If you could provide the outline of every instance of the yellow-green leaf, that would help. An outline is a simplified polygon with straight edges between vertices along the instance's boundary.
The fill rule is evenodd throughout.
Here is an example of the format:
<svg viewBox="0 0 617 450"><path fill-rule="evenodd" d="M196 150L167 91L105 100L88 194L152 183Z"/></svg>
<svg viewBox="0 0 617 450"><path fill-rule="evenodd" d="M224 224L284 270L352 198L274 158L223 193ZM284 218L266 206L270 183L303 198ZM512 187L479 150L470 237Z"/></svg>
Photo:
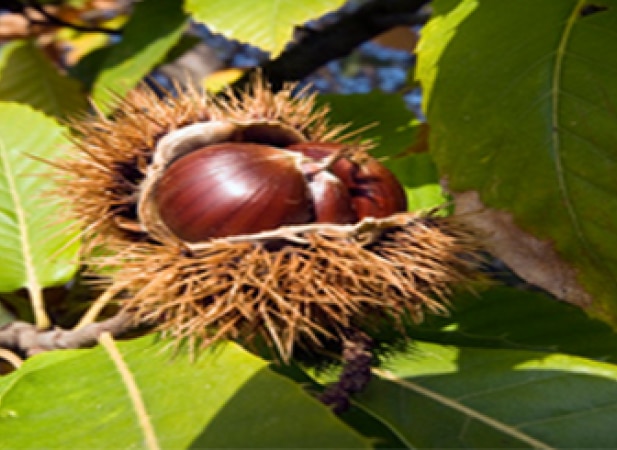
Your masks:
<svg viewBox="0 0 617 450"><path fill-rule="evenodd" d="M125 26L121 42L104 50L103 59L96 75L92 90L92 98L103 111L112 108L116 101L134 87L159 63L164 59L166 55L178 42L186 26L186 17L181 8L181 2L174 0L145 0L137 3L133 14Z"/></svg>
<svg viewBox="0 0 617 450"><path fill-rule="evenodd" d="M231 343L213 347L193 359L184 351L173 354L167 342L149 336L140 339L88 350L58 351L37 356L27 361L19 370L0 380L0 449L81 448L93 449L128 448L152 448L157 445L162 449L215 448L370 448L370 442L341 421L300 386L271 370L267 363Z"/></svg>
<svg viewBox="0 0 617 450"><path fill-rule="evenodd" d="M10 292L23 287L28 289L36 310L42 308L41 292L43 288L64 283L72 277L77 267L78 240L71 224L63 220L59 205L49 199L49 191L55 186L49 175L51 168L39 159L51 160L62 156L69 144L64 128L52 119L26 105L11 103L0 103L0 268L0 292ZM36 317L40 324L44 323L43 317Z"/></svg>
<svg viewBox="0 0 617 450"><path fill-rule="evenodd" d="M302 25L309 20L317 18L326 13L342 6L345 2L341 0L313 0L307 1L285 0L262 0L258 1L244 0L236 0L232 2L225 0L211 0L207 1L193 0L186 0L184 9L192 15L194 19L205 24L213 30L223 34L230 38L251 44L271 53L273 57L280 53L288 42L292 39L294 27Z"/></svg>

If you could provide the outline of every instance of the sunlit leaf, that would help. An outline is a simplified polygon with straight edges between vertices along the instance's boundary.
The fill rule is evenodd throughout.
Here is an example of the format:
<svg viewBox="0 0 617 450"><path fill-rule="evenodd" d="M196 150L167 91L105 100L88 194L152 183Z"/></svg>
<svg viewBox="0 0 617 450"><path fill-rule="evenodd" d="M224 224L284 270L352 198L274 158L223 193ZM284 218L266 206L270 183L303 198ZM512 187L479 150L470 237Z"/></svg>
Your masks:
<svg viewBox="0 0 617 450"><path fill-rule="evenodd" d="M54 186L49 174L51 168L38 158L50 160L61 157L69 144L64 129L53 120L39 112L32 110L29 106L11 103L0 103L0 268L0 292L10 292L25 286L35 302L42 288L63 283L71 278L77 267L78 240L74 231L69 231L70 224L61 220L62 214L57 203L49 200L49 192Z"/></svg>
<svg viewBox="0 0 617 450"><path fill-rule="evenodd" d="M450 316L428 316L425 322L412 328L411 335L416 339L452 345L500 349L518 349L565 353L617 363L617 335L605 322L591 319L579 308L563 302L559 302L544 293L518 289L502 286L497 286L479 293L459 293L453 298Z"/></svg>
<svg viewBox="0 0 617 450"><path fill-rule="evenodd" d="M30 105L34 108L53 116L64 118L84 111L87 106L86 97L79 82L60 73L41 50L31 41L15 41L6 45L0 52L0 101L13 101Z"/></svg>
<svg viewBox="0 0 617 450"><path fill-rule="evenodd" d="M215 93L219 92L239 79L245 72L244 70L236 68L230 68L226 69L220 70L208 75L202 82L202 85L208 92Z"/></svg>
<svg viewBox="0 0 617 450"><path fill-rule="evenodd" d="M274 56L281 52L286 44L292 40L294 27L302 25L309 20L317 18L330 11L337 9L345 3L343 0L312 0L308 2L289 0L262 0L257 2L249 0L238 0L231 2L223 0L213 0L205 2L198 0L186 0L185 5L186 11L190 13L194 19L203 23L213 30L223 34L230 38L251 44L269 52Z"/></svg>
<svg viewBox="0 0 617 450"><path fill-rule="evenodd" d="M180 2L176 0L146 0L136 3L134 12L124 27L121 42L101 52L102 59L96 67L98 71L93 84L92 98L104 110L111 108L116 100L138 84L154 67L164 59L167 53L179 40L186 26L186 17L182 11Z"/></svg>
<svg viewBox="0 0 617 450"><path fill-rule="evenodd" d="M345 425L299 386L270 370L266 362L231 344L218 346L203 353L194 362L186 353L174 354L168 343L146 337L134 341L117 343L122 364L126 365L141 398L160 448L370 448L367 440ZM127 389L126 373L121 375L118 362L101 347L92 350L60 351L41 355L27 361L20 370L0 380L0 448L144 448L144 434Z"/></svg>
<svg viewBox="0 0 617 450"><path fill-rule="evenodd" d="M109 44L109 36L99 33L81 33L69 32L66 38L69 48L65 56L67 63L72 66L83 57L96 50Z"/></svg>
<svg viewBox="0 0 617 450"><path fill-rule="evenodd" d="M617 81L617 48L614 44L617 25L617 4L613 1L566 0L555 2L537 2L530 0L508 0L492 2L440 0L435 2L435 16L423 32L419 50L419 78L424 86L426 111L431 128L431 149L442 174L447 176L452 189L456 191L477 190L486 206L512 212L519 226L541 238L553 242L557 250L578 272L580 282L596 298L589 311L617 324L617 312L617 185L614 178L617 171Z"/></svg>

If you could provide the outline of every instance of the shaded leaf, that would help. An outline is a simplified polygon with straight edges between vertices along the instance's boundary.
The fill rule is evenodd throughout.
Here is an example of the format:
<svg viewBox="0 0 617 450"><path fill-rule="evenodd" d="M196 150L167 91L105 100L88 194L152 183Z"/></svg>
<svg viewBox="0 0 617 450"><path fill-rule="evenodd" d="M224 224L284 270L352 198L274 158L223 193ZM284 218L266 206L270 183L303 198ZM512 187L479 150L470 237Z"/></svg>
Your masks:
<svg viewBox="0 0 617 450"><path fill-rule="evenodd" d="M15 318L0 302L0 327L13 321Z"/></svg>
<svg viewBox="0 0 617 450"><path fill-rule="evenodd" d="M591 319L577 307L557 301L544 293L527 291L502 286L492 288L476 294L460 293L453 299L450 316L446 317L430 315L424 323L412 327L409 332L412 338L427 341L451 345L500 349L518 349L564 353L617 363L617 334L604 322Z"/></svg>
<svg viewBox="0 0 617 450"><path fill-rule="evenodd" d="M406 190L409 209L413 211L430 209L445 203L434 163L428 153L408 154L408 149L415 143L419 126L412 112L408 109L400 95L375 92L367 94L342 95L330 94L318 96L318 104L328 104L331 108L330 119L332 123L351 124L349 132L369 126L366 130L362 131L358 136L365 139L372 139L376 144L376 148L370 152L378 158L385 158L381 161L393 171Z"/></svg>
<svg viewBox="0 0 617 450"><path fill-rule="evenodd" d="M309 2L300 2L292 0L262 0L258 2L247 0L237 0L233 2L222 0L213 0L206 2L195 0L186 0L185 5L186 11L192 14L194 20L201 22L213 30L223 34L230 38L251 44L271 53L272 57L276 56L292 38L294 27L302 25L309 20L317 18L328 12L338 8L344 4L345 0L313 0Z"/></svg>
<svg viewBox="0 0 617 450"><path fill-rule="evenodd" d="M378 377L370 383L368 389L357 397L357 406L389 426L410 447L447 448L611 448L617 443L613 430L617 409L617 366L570 356L530 352L448 347L419 342L410 352L391 356L376 373Z"/></svg>
<svg viewBox="0 0 617 450"><path fill-rule="evenodd" d="M165 56L178 42L186 26L186 17L182 11L180 2L176 0L145 0L136 3L134 12L125 26L121 42L111 47L99 50L93 54L98 56L96 63L97 75L93 83L92 92L92 99L104 110L110 110L118 97L121 97L134 87L159 63L164 60ZM92 63L90 57L84 64Z"/></svg>
<svg viewBox="0 0 617 450"><path fill-rule="evenodd" d="M69 145L64 129L53 120L25 105L4 103L0 105L0 268L0 292L10 292L25 286L34 297L44 287L61 284L69 280L76 270L79 244L75 231L71 231L71 224L63 220L60 206L46 197L55 185L49 176L50 167L34 157L49 160L61 157Z"/></svg>
<svg viewBox="0 0 617 450"><path fill-rule="evenodd" d="M41 50L31 41L22 40L12 42L3 47L0 53L0 101L13 101L26 104L47 114L62 118L73 116L86 110L87 104L86 97L79 82L76 80L61 74L57 70Z"/></svg>
<svg viewBox="0 0 617 450"><path fill-rule="evenodd" d="M74 65L68 68L70 75L83 83L87 90L91 91L95 82L100 75L101 69L106 60L112 52L117 44L100 47L93 50L84 56Z"/></svg>
<svg viewBox="0 0 617 450"><path fill-rule="evenodd" d="M174 355L166 342L157 342L151 336L117 344L122 357L135 381L161 448L369 448L368 441L346 426L299 386L268 369L267 363L232 344L222 344L203 353L193 362L184 351ZM144 447L143 434L118 368L102 348L90 350L59 351L37 356L27 361L20 370L0 380L0 448L125 448Z"/></svg>
<svg viewBox="0 0 617 450"><path fill-rule="evenodd" d="M617 48L613 43L617 20L617 6L614 1L565 0L558 2L513 1L491 2L441 0L435 3L435 17L423 32L419 50L418 74L426 93L425 108L431 128L431 147L436 161L454 191L476 190L487 207L511 211L517 224L541 239L554 242L556 249L578 272L580 283L596 298L589 311L617 324L617 213L617 185L613 176L617 170L617 84L616 80ZM585 14L592 2L598 12Z"/></svg>

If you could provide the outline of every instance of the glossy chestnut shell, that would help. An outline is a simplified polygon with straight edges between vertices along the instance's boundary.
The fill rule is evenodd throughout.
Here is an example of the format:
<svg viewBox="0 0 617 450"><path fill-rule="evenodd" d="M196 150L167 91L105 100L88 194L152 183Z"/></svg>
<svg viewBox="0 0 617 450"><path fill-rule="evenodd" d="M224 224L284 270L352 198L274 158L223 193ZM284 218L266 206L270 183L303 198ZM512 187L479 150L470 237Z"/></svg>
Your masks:
<svg viewBox="0 0 617 450"><path fill-rule="evenodd" d="M187 242L198 242L213 238L251 234L275 229L281 226L312 223L353 224L366 217L382 218L406 210L406 199L404 191L393 175L380 163L369 157L360 164L337 154L346 148L342 144L310 143L293 144L283 148L262 144L234 142L226 142L201 147L178 158L165 169L157 183L154 192L154 200L160 219L175 236Z"/></svg>
<svg viewBox="0 0 617 450"><path fill-rule="evenodd" d="M252 233L275 228L282 225L305 223L312 219L310 194L299 166L299 158L290 152L263 145L244 143L224 143L201 148L173 162L159 181L155 197L161 219L179 237L190 242L231 235Z"/></svg>
<svg viewBox="0 0 617 450"><path fill-rule="evenodd" d="M336 161L329 170L347 189L351 198L351 203L356 215L355 221L368 217L383 218L398 212L407 211L407 201L405 192L395 176L384 166L375 159L368 157L361 164L342 157ZM291 144L287 149L298 152L316 160L324 160L341 150L341 145L334 143L308 143Z"/></svg>

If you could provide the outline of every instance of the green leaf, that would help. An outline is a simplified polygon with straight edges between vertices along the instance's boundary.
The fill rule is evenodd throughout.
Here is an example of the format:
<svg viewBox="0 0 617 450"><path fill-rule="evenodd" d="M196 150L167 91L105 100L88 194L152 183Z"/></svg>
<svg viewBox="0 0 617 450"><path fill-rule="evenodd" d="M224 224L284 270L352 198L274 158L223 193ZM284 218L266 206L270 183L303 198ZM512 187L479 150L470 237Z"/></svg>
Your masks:
<svg viewBox="0 0 617 450"><path fill-rule="evenodd" d="M318 102L322 105L329 105L331 109L329 116L332 123L342 124L350 123L350 132L366 127L358 136L364 139L371 139L377 146L371 152L376 158L384 158L382 162L393 171L406 190L409 209L413 211L430 209L445 203L434 163L427 152L402 156L414 143L418 135L417 129L419 125L413 114L406 106L400 95L376 92L365 94L343 95L331 94L319 95Z"/></svg>
<svg viewBox="0 0 617 450"><path fill-rule="evenodd" d="M357 396L357 406L389 426L409 448L611 448L615 446L614 423L617 412L617 366L570 356L530 352L448 347L425 343L419 343L408 352L394 355L383 364L383 368L376 370L377 378L370 383L368 389Z"/></svg>
<svg viewBox="0 0 617 450"><path fill-rule="evenodd" d="M2 303L0 303L0 327L9 323L15 320L15 318L13 314L12 314L6 309Z"/></svg>
<svg viewBox="0 0 617 450"><path fill-rule="evenodd" d="M222 344L202 353L193 362L186 352L172 353L169 343L147 337L118 344L121 363L101 347L90 350L58 351L37 356L27 361L18 371L0 379L0 448L143 448L145 444L140 419L149 421L160 448L370 448L368 441L343 423L298 385L270 370L266 362L246 352L234 344ZM128 392L127 378L134 380L137 391L132 393L141 397L148 418L138 416ZM118 371L125 364L129 371L122 374Z"/></svg>
<svg viewBox="0 0 617 450"><path fill-rule="evenodd" d="M181 3L177 0L145 0L136 3L134 12L124 28L121 42L98 53L104 57L99 68L99 73L93 85L92 97L95 102L102 110L107 111L111 110L118 98L123 96L132 88L159 63L163 61L168 51L174 47L179 40L186 26L186 17L181 8Z"/></svg>
<svg viewBox="0 0 617 450"><path fill-rule="evenodd" d="M450 187L455 191L477 190L487 206L512 212L518 225L540 238L554 242L556 249L579 273L579 281L595 298L591 312L617 324L617 185L614 180L617 169L617 128L615 124L617 113L617 48L614 44L617 25L617 4L614 0L537 2L532 0L509 0L490 2L441 0L435 2L435 16L423 32L419 52L418 75L426 92L425 107L431 130L431 149L441 172L448 177Z"/></svg>
<svg viewBox="0 0 617 450"><path fill-rule="evenodd" d="M33 303L41 302L41 288L62 284L71 278L77 267L78 240L71 223L60 220L62 213L59 205L49 199L48 194L55 184L48 175L52 169L40 159L51 160L62 157L66 149L70 144L65 134L66 130L53 120L25 105L4 102L0 107L0 268L0 292L10 292L25 286L29 290Z"/></svg>
<svg viewBox="0 0 617 450"><path fill-rule="evenodd" d="M232 2L224 0L211 0L206 2L198 0L185 0L185 10L192 15L194 20L201 22L213 30L234 39L251 44L271 53L272 58L278 55L292 38L294 27L302 25L309 20L317 18L328 12L338 8L344 4L345 0L314 0L301 2L293 0L262 0L258 2L250 0L236 0Z"/></svg>
<svg viewBox="0 0 617 450"><path fill-rule="evenodd" d="M87 101L81 85L78 81L59 73L42 51L31 41L22 40L12 42L3 47L0 53L0 101L12 101L27 104L49 115L64 118L76 115L87 108Z"/></svg>
<svg viewBox="0 0 617 450"><path fill-rule="evenodd" d="M492 288L480 293L474 294L461 292L452 299L451 313L448 317L429 315L423 324L413 326L409 331L411 337L420 340L459 346L543 351L564 353L617 363L617 334L604 322L589 318L580 308L558 301L541 292L531 292L502 286Z"/></svg>

